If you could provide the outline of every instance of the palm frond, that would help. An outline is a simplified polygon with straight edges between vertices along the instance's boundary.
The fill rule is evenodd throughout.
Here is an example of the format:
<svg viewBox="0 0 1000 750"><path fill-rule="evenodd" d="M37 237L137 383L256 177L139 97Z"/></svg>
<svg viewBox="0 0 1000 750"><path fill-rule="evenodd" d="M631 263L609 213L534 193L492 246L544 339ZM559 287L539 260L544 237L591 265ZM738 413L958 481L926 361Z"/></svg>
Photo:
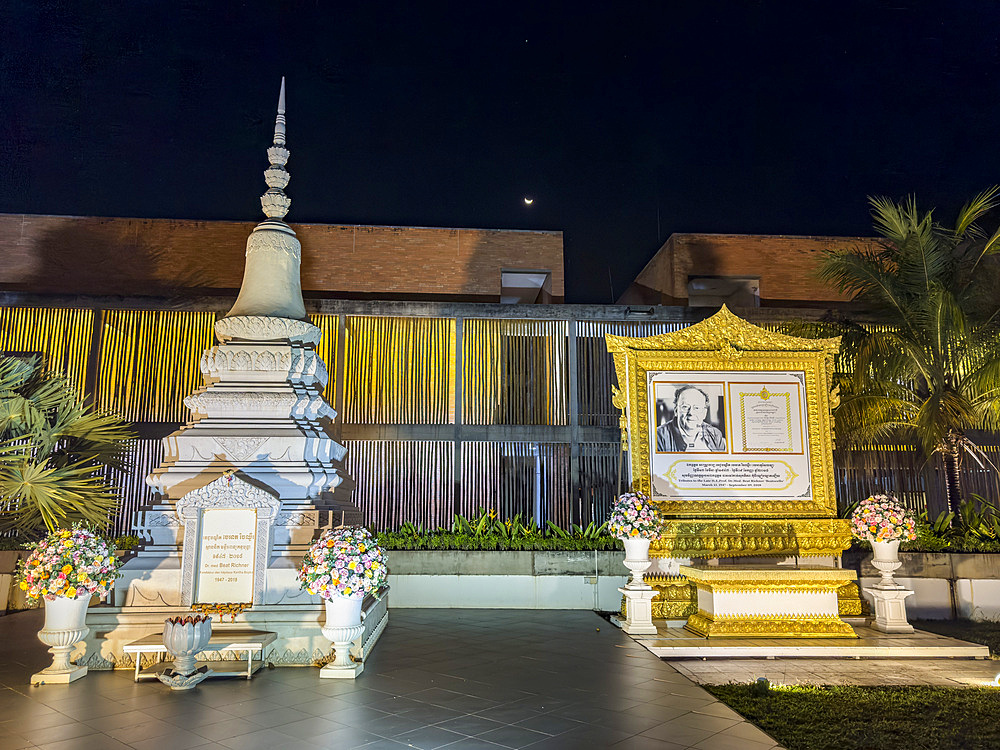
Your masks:
<svg viewBox="0 0 1000 750"><path fill-rule="evenodd" d="M96 526L105 526L118 501L116 493L106 485L94 468L85 466L53 467L24 456L21 461L0 463L0 497L4 502L4 510L0 511L0 530L30 533L42 527L52 530L79 521Z"/></svg>
<svg viewBox="0 0 1000 750"><path fill-rule="evenodd" d="M956 220L955 233L961 237L977 220L1000 204L1000 186L994 185L980 193L962 207Z"/></svg>
<svg viewBox="0 0 1000 750"><path fill-rule="evenodd" d="M94 525L106 524L117 502L117 490L107 484L103 477L105 467L125 467L127 442L134 436L129 426L114 416L96 413L81 402L67 378L45 373L38 358L20 359L0 356L0 530L15 530L28 536L36 535L40 530L79 521Z"/></svg>

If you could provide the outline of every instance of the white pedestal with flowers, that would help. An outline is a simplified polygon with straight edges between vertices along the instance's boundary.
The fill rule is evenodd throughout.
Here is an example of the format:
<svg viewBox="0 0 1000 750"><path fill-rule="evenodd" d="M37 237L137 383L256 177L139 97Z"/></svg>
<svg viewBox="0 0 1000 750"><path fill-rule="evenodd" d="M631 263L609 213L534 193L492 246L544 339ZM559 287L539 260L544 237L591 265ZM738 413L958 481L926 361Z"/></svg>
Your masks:
<svg viewBox="0 0 1000 750"><path fill-rule="evenodd" d="M624 563L632 573L631 579L620 591L626 599L626 616L620 623L623 630L630 634L656 634L657 630L652 621L652 600L658 593L644 582L643 574L650 567L649 548L651 540L659 537L661 525L655 507L647 496L638 493L625 493L617 498L612 508L608 523L609 533L622 540L626 553Z"/></svg>
<svg viewBox="0 0 1000 750"><path fill-rule="evenodd" d="M364 632L362 602L366 595L377 591L385 586L387 574L385 553L364 527L338 527L325 532L313 545L304 557L299 573L300 586L312 594L318 595L325 601L326 621L322 629L323 635L334 644L334 660L321 669L320 678L354 678L363 672L363 663L351 659L351 646Z"/></svg>
<svg viewBox="0 0 1000 750"><path fill-rule="evenodd" d="M893 574L901 565L898 555L900 540L915 540L915 520L912 514L891 495L874 495L860 503L851 515L852 533L856 538L869 541L873 549L873 566L881 572L881 579L877 584L864 590L873 598L876 618L871 627L882 632L898 634L913 633L914 629L907 620L905 599L915 593L894 582Z"/></svg>
<svg viewBox="0 0 1000 750"><path fill-rule="evenodd" d="M18 570L18 583L30 602L43 597L45 609L45 622L37 638L50 648L53 658L52 665L31 676L31 684L66 684L87 675L87 667L72 664L71 655L76 645L90 633L86 623L87 608L93 594L103 598L108 594L117 575L117 563L106 541L85 529L75 527L71 529L57 529L33 547L31 553Z"/></svg>

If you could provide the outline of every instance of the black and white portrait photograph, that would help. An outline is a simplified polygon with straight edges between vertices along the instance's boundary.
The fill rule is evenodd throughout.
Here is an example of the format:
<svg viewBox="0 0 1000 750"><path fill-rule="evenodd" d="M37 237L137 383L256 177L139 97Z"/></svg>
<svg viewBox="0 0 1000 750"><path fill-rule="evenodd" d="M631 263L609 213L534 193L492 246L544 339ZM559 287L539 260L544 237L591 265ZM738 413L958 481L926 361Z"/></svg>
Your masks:
<svg viewBox="0 0 1000 750"><path fill-rule="evenodd" d="M656 413L656 453L682 452L705 453L728 451L725 428L724 388L722 383L655 383Z"/></svg>

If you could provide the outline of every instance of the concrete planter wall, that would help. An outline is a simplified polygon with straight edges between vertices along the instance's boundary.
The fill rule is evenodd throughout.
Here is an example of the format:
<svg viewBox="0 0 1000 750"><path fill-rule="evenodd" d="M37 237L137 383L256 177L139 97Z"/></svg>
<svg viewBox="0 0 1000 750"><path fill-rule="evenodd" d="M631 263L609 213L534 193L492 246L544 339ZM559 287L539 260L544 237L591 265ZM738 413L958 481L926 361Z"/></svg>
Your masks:
<svg viewBox="0 0 1000 750"><path fill-rule="evenodd" d="M934 619L966 618L976 620L1000 621L1000 554L900 552L902 565L895 575L896 581L915 592L907 601L907 612L912 617ZM844 566L853 568L858 571L863 596L872 601L862 590L877 582L879 574L871 564L871 554L844 554Z"/></svg>
<svg viewBox="0 0 1000 750"><path fill-rule="evenodd" d="M569 609L618 610L622 596L617 590L627 581L627 569L623 566L624 551L525 551L509 552L449 551L389 551L390 607L400 607Z"/></svg>

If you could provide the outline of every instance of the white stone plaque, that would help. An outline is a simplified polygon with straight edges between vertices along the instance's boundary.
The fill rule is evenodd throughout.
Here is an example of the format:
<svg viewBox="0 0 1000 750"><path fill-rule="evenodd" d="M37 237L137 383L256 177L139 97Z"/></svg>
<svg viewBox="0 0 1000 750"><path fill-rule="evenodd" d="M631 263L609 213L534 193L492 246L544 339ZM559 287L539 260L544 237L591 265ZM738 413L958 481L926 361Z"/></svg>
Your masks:
<svg viewBox="0 0 1000 750"><path fill-rule="evenodd" d="M196 601L202 603L239 603L252 602L254 598L255 558L257 527L257 510L240 508L203 509L200 527L200 541Z"/></svg>

